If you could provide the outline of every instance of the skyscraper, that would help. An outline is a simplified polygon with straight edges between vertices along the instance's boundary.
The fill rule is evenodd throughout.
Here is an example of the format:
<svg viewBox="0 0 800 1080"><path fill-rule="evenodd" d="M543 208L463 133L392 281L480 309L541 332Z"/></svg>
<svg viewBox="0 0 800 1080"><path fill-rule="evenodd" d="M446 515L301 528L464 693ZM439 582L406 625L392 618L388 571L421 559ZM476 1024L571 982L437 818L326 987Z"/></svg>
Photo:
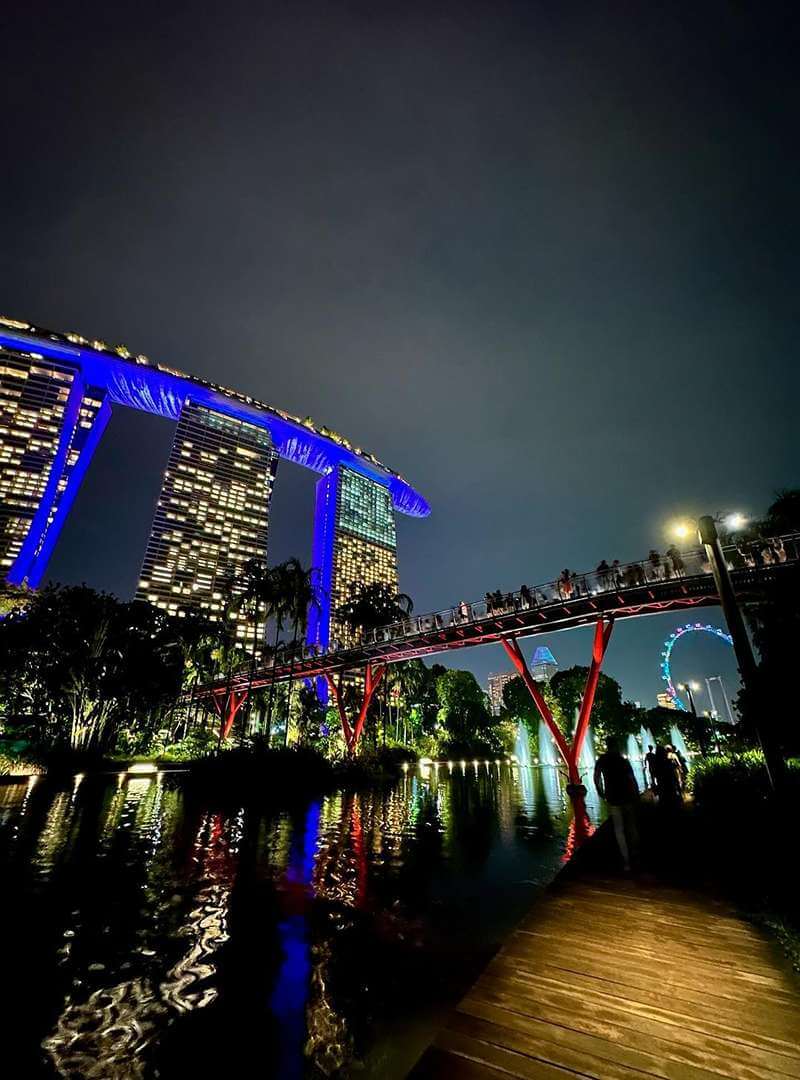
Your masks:
<svg viewBox="0 0 800 1080"><path fill-rule="evenodd" d="M142 566L137 597L181 616L191 609L199 609L215 620L221 618L229 596L228 587L250 558L266 558L270 501L278 457L267 429L218 413L189 399L184 406L176 430ZM262 639L243 614L234 615L237 637L249 646Z"/></svg>
<svg viewBox="0 0 800 1080"><path fill-rule="evenodd" d="M396 590L398 585L395 522L391 496L384 486L346 466L339 466L317 483L315 526L312 564L319 572L320 610L310 612L308 641L324 650L334 641L345 646L353 641L353 631L334 614L350 597L354 586L382 583Z"/></svg>
<svg viewBox="0 0 800 1080"><path fill-rule="evenodd" d="M513 670L499 673L489 673L487 681L491 715L499 717L504 703L503 693L505 686L517 676L517 672Z"/></svg>
<svg viewBox="0 0 800 1080"><path fill-rule="evenodd" d="M38 586L55 543L114 406L134 408L178 423L142 567L137 596L179 615L194 607L217 619L223 613L227 583L251 557L265 558L272 486L279 457L321 474L317 492L313 567L318 567L326 588L321 612L311 612L311 640L325 647L330 639L349 640L349 631L339 623L329 628L330 613L349 598L352 585L380 582L397 587L395 512L421 518L430 514L428 503L400 475L338 433L226 387L180 372L119 345L39 328L21 320L0 316L0 564L9 583ZM261 635L240 616L235 620L239 639L250 648Z"/></svg>
<svg viewBox="0 0 800 1080"><path fill-rule="evenodd" d="M0 348L0 566L10 584L38 583L94 449L111 414L104 390L87 386L78 368L68 363L53 363L34 353L22 354Z"/></svg>

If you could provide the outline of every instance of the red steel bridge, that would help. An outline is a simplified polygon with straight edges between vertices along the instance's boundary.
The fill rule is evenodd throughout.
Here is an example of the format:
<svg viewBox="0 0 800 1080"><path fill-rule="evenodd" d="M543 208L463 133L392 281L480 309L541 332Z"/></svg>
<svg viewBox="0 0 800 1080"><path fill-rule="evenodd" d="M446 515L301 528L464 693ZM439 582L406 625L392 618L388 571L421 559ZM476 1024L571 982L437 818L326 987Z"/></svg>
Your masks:
<svg viewBox="0 0 800 1080"><path fill-rule="evenodd" d="M339 713L345 742L351 753L357 746L373 696L389 664L468 647L500 642L524 681L542 717L552 734L573 784L579 783L577 764L590 716L603 659L616 620L719 605L719 599L710 565L703 548L682 553L676 561L665 556L563 577L556 581L510 593L487 594L483 600L417 616L367 632L358 644L321 653L302 647L290 654L279 652L262 664L251 662L193 691L194 700L212 699L221 721L221 737L227 738L238 713L251 691L282 681L324 677ZM531 675L518 643L521 638L593 625L594 631L589 673L574 737L568 745ZM737 596L745 604L757 599L765 584L800 562L800 533L742 546L727 545L723 549ZM357 715L349 716L341 692L341 675L356 672L363 676L363 696Z"/></svg>

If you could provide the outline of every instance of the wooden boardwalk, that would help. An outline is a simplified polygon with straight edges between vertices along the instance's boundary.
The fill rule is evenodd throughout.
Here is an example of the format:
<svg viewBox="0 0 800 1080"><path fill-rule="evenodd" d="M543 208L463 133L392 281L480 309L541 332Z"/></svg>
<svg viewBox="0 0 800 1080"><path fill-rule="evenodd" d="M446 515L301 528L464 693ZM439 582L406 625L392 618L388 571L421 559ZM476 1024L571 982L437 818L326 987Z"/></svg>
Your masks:
<svg viewBox="0 0 800 1080"><path fill-rule="evenodd" d="M623 1080L655 1076L667 1080L766 1080L800 1077L800 992L796 977L773 944L726 905L691 891L588 876L564 880L552 889L520 925L464 999L411 1073L414 1080L509 1080L567 1080L572 1077Z"/></svg>

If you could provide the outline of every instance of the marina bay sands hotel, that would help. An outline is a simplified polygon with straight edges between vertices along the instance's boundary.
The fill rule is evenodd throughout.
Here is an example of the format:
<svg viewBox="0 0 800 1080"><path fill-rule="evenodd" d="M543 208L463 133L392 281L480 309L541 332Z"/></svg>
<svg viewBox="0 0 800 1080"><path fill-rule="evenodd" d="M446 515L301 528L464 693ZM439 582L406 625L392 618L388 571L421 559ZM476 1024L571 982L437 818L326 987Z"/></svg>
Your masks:
<svg viewBox="0 0 800 1080"><path fill-rule="evenodd" d="M280 457L322 474L316 488L312 561L320 576L321 610L310 612L309 641L325 649L333 639L346 643L348 632L331 614L348 598L352 584L382 582L397 587L395 511L419 518L430 514L426 500L399 475L337 433L226 388L161 365L126 349L75 334L46 331L18 320L0 317L0 567L9 584L38 586L86 471L115 406L131 407L175 421L176 428L144 557L136 596L178 616L199 608L214 620L223 617L226 583L253 557L266 557L271 494ZM237 616L236 634L245 640L246 617Z"/></svg>

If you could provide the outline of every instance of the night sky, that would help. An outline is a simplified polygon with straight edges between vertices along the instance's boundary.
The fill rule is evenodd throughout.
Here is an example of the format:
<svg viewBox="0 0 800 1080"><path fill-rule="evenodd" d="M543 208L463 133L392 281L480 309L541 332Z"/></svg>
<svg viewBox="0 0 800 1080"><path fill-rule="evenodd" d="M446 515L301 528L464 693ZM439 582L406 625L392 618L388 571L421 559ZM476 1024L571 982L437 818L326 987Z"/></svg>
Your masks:
<svg viewBox="0 0 800 1080"><path fill-rule="evenodd" d="M1 47L4 86L0 311L49 327L98 336L332 426L400 471L431 501L430 519L399 519L400 582L421 612L617 558L625 561L667 544L666 524L676 513L765 508L775 488L800 485L797 409L799 94L797 5L712 3L696 5L512 3L244 3L20 4L4 18ZM52 577L132 594L173 427L162 420L118 409L51 564ZM665 615L618 626L606 662L629 696L651 705L658 690L659 643L681 619ZM314 475L283 462L273 503L271 560L295 554L309 562ZM683 646L679 676L733 671L723 645ZM587 661L590 639L584 630L548 639L561 665ZM479 674L508 667L496 649L457 653L452 662Z"/></svg>

